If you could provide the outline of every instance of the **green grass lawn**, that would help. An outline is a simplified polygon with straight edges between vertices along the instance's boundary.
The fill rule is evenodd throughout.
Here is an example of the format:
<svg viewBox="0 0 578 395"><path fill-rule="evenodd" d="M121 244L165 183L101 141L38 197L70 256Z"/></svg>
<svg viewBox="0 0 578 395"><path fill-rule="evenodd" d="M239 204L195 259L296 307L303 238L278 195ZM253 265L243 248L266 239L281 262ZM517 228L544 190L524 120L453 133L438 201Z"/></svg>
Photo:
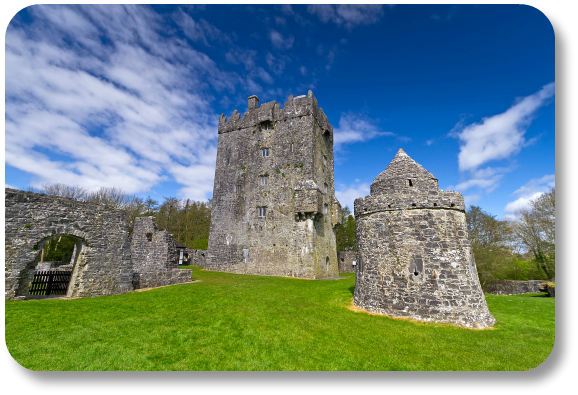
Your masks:
<svg viewBox="0 0 578 395"><path fill-rule="evenodd" d="M351 304L355 275L349 274L342 280L319 281L210 272L194 268L193 277L202 282L177 285L123 295L69 300L53 299L6 302L6 344L12 356L24 367L35 370L526 370L536 367L547 358L554 345L554 299L537 294L518 296L485 295L497 323L492 330L471 330L449 325L417 323L354 312L344 307Z"/></svg>

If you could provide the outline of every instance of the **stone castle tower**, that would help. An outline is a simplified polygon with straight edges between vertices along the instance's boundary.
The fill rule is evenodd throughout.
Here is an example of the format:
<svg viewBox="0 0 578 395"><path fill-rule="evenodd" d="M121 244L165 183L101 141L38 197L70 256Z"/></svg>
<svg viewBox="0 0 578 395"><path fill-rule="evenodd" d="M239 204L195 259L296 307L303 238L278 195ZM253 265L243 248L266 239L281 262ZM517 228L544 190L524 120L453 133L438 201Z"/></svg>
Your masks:
<svg viewBox="0 0 578 395"><path fill-rule="evenodd" d="M495 320L488 309L479 281L472 249L468 238L463 197L459 192L439 191L437 179L400 149L391 163L372 183L370 196L356 199L354 204L356 224L357 274L354 295L354 306L365 310L394 317L404 317L424 321L450 323L470 328L482 328L494 326Z"/></svg>
<svg viewBox="0 0 578 395"><path fill-rule="evenodd" d="M289 98L282 107L274 101L260 105L257 96L248 97L248 111L242 116L235 110L228 121L223 114L219 120L219 134L207 261L205 269L246 274L285 276L315 279L338 278L335 233L334 228L339 220L339 204L334 196L333 129L310 90L307 95Z"/></svg>

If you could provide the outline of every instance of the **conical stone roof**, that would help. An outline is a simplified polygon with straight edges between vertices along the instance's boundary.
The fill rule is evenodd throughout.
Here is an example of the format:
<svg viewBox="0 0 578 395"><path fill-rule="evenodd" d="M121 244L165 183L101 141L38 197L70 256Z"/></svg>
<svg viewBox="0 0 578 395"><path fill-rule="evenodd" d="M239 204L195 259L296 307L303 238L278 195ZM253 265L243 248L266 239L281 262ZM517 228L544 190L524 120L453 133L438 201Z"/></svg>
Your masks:
<svg viewBox="0 0 578 395"><path fill-rule="evenodd" d="M408 186L418 188L425 186L429 189L434 185L437 187L437 179L428 171L416 162L400 148L396 155L386 169L375 178L371 185L371 194L387 193L400 188L400 186ZM412 180L411 184L408 180Z"/></svg>

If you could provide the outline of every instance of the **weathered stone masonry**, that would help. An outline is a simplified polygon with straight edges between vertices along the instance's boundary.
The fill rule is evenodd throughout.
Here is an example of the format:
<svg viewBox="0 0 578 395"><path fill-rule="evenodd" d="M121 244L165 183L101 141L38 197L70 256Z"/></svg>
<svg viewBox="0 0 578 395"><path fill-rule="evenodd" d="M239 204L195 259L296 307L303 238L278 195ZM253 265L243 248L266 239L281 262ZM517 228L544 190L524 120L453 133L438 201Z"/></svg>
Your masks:
<svg viewBox="0 0 578 395"><path fill-rule="evenodd" d="M219 135L209 245L205 269L239 273L324 279L338 277L334 227L340 216L336 214L338 204L334 196L333 155L333 129L310 90L307 96L289 97L282 108L274 101L260 105L256 95L248 99L248 110L243 117L235 110L229 121L222 114L219 121Z"/></svg>
<svg viewBox="0 0 578 395"><path fill-rule="evenodd" d="M368 311L395 317L404 317L425 321L452 323L471 328L481 328L493 326L496 321L489 311L479 282L472 249L468 239L463 198L460 193L440 191L435 177L414 161L401 149L390 164L371 184L371 195L355 200L357 271L354 299L355 306Z"/></svg>
<svg viewBox="0 0 578 395"><path fill-rule="evenodd" d="M56 235L67 235L76 241L77 252L67 297L95 296L121 294L132 290L133 274L126 216L126 212L71 199L5 188L5 299L20 299L26 296L44 243Z"/></svg>
<svg viewBox="0 0 578 395"><path fill-rule="evenodd" d="M337 253L339 269L339 273L355 273L356 263L356 253L353 251L338 251Z"/></svg>
<svg viewBox="0 0 578 395"><path fill-rule="evenodd" d="M188 269L178 269L178 264L179 256L172 236L165 230L159 231L154 217L136 217L131 244L131 256L134 270L133 283L135 289L142 288L148 288L190 282L192 275L192 270Z"/></svg>
<svg viewBox="0 0 578 395"><path fill-rule="evenodd" d="M126 214L125 210L115 210L105 206L65 198L5 188L5 194L5 291L5 299L23 299L27 297L31 282L36 271L52 269L52 265L39 265L40 255L43 245L55 236L65 235L76 241L74 257L71 265L61 265L59 269L72 268L72 273L66 297L88 297L121 294L140 288L146 288L191 282L192 270L178 269L178 257L173 238L165 231L158 231L154 217L136 218L132 241L129 236Z"/></svg>

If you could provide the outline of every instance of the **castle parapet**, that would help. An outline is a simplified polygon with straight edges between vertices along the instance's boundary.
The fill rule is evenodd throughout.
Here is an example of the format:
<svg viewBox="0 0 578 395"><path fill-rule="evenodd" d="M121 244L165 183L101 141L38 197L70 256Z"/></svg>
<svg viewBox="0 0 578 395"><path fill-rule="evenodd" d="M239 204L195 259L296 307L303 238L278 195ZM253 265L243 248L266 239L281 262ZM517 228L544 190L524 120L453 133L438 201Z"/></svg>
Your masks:
<svg viewBox="0 0 578 395"><path fill-rule="evenodd" d="M360 216L383 211L423 209L446 209L460 211L465 213L466 209L463 197L461 193L453 191L442 191L425 193L420 191L409 191L405 190L398 193L392 194L369 195L364 198L357 198L354 203L354 207L355 219Z"/></svg>
<svg viewBox="0 0 578 395"><path fill-rule="evenodd" d="M332 134L333 129L322 109L318 108L318 103L311 90L309 90L307 95L303 95L295 97L291 94L281 109L281 104L273 101L259 105L259 100L257 96L253 95L248 98L248 111L244 113L242 118L240 113L235 109L229 119L223 113L219 118L218 134L226 133L246 128L255 127L264 122L272 122L309 115L313 115L316 119L320 127L328 131Z"/></svg>

